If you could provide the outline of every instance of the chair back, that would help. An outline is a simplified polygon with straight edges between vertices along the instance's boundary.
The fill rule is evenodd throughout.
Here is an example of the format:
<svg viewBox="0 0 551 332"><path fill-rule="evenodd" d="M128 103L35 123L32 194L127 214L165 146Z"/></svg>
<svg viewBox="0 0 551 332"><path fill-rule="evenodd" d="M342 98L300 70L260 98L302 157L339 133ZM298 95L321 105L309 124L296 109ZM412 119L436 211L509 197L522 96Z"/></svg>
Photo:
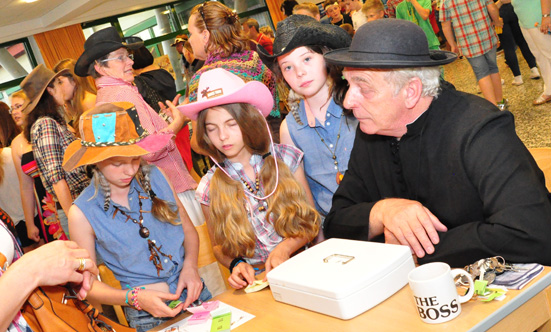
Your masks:
<svg viewBox="0 0 551 332"><path fill-rule="evenodd" d="M99 275L102 282L112 287L117 289L121 289L120 282L116 278L111 270L103 263L98 266L99 271ZM129 326L123 310L121 305L113 305L113 308L120 324L127 326Z"/></svg>

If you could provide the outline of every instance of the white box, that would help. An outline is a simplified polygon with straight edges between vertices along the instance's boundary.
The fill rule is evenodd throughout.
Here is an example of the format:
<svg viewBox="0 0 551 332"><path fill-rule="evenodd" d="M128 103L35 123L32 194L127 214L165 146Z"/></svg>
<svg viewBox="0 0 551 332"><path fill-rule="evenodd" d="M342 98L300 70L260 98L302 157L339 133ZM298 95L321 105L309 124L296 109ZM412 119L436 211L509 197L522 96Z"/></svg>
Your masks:
<svg viewBox="0 0 551 332"><path fill-rule="evenodd" d="M291 258L271 271L267 276L273 296L275 300L343 319L350 319L368 310L386 299L399 290L408 283L407 275L415 266L409 247L372 242L338 239L329 239Z"/></svg>

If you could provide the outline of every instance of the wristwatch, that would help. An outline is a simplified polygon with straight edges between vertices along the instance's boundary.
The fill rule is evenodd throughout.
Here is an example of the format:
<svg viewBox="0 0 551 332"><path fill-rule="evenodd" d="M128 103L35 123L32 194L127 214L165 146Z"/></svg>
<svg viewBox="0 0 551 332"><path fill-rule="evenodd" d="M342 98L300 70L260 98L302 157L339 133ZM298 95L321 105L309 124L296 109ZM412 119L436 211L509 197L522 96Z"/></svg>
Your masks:
<svg viewBox="0 0 551 332"><path fill-rule="evenodd" d="M543 14L542 17L551 17L551 14Z"/></svg>

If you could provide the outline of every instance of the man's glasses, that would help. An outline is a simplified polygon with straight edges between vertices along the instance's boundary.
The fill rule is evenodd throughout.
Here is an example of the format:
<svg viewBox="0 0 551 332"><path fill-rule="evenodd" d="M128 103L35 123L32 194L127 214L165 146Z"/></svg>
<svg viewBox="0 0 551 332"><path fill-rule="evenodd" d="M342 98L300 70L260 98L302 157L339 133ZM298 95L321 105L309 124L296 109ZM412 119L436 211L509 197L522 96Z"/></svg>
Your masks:
<svg viewBox="0 0 551 332"><path fill-rule="evenodd" d="M117 57L105 59L99 61L97 61L101 63L109 61L116 60L120 62L125 62L127 59L134 60L134 55L132 54L124 54L126 55L121 55Z"/></svg>
<svg viewBox="0 0 551 332"><path fill-rule="evenodd" d="M9 110L9 114L12 114L13 112L18 110L22 108L23 104L14 104Z"/></svg>

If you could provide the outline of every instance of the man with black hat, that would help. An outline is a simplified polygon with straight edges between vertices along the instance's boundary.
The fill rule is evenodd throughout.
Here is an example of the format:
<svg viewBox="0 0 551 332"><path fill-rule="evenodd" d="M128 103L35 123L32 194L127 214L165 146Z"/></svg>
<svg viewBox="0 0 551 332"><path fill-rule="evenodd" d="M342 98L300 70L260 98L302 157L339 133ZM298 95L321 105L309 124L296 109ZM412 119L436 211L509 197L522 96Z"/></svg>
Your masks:
<svg viewBox="0 0 551 332"><path fill-rule="evenodd" d="M346 67L343 72L349 86L343 106L352 110L360 123L346 174L333 198L332 208L325 221L325 236L396 243L410 246L420 263L442 261L454 266L464 266L482 258L501 256L507 261L551 264L551 205L543 174L515 132L513 115L506 111L500 112L497 107L480 97L456 91L449 83L439 81L439 66L454 61L455 54L443 51L429 51L427 39L421 28L411 22L400 20L377 20L365 24L357 31L349 48L327 52L326 61Z"/></svg>

